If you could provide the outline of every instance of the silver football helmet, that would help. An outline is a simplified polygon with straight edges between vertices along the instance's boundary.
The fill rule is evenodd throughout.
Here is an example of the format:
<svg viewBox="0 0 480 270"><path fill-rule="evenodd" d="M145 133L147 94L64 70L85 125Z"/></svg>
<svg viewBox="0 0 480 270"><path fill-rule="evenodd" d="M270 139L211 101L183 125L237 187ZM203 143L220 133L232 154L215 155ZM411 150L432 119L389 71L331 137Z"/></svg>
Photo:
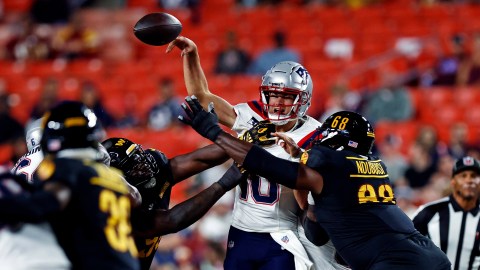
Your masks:
<svg viewBox="0 0 480 270"><path fill-rule="evenodd" d="M42 127L41 129L42 118L40 118L28 124L26 128L26 142L28 150L29 151L36 147L36 146L40 145L40 142L42 134Z"/></svg>
<svg viewBox="0 0 480 270"><path fill-rule="evenodd" d="M313 85L311 78L307 70L301 64L291 61L284 61L276 64L262 77L262 82L260 88L261 101L263 105L263 109L268 113L269 120L276 125L283 125L293 120L303 117L311 104ZM276 93L295 95L293 105L280 105L286 107L291 107L290 111L286 114L271 114L269 111L269 96Z"/></svg>

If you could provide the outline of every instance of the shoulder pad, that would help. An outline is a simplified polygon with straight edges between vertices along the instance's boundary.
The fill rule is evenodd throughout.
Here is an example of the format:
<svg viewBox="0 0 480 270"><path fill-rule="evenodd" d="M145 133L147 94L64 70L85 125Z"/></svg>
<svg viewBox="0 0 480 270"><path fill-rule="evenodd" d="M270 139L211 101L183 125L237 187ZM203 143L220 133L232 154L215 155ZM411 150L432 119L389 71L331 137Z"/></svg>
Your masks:
<svg viewBox="0 0 480 270"><path fill-rule="evenodd" d="M38 167L36 174L37 174L39 180L44 181L48 179L52 176L55 171L56 166L53 160L49 159L50 158L45 158L40 164Z"/></svg>
<svg viewBox="0 0 480 270"><path fill-rule="evenodd" d="M310 167L313 168L317 168L321 167L325 165L326 160L328 160L328 155L324 148L316 146L309 149L303 153L300 159L301 163L305 164Z"/></svg>

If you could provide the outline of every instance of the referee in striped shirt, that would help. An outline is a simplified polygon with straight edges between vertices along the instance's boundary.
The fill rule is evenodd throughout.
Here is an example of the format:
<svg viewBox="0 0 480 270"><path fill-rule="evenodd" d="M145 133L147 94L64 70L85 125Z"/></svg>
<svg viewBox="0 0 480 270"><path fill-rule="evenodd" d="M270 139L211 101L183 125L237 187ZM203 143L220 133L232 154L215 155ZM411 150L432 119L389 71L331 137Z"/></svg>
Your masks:
<svg viewBox="0 0 480 270"><path fill-rule="evenodd" d="M480 209L479 205L480 185L480 165L478 161L471 157L467 156L459 159L455 162L452 172L452 177L450 182L452 193L450 196L421 206L413 217L413 222L418 231L431 238L433 242L444 251L452 264L452 269L457 270L463 270L480 269L480 249L479 245L480 241Z"/></svg>

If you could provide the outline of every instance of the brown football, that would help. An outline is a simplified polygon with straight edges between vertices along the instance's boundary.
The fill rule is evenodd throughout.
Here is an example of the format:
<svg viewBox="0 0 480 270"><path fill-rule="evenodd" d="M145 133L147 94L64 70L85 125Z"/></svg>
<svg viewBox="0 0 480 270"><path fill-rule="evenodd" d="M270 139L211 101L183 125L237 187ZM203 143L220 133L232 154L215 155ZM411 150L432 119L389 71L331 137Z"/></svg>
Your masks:
<svg viewBox="0 0 480 270"><path fill-rule="evenodd" d="M146 15L139 20L138 20L133 29L135 36L141 41L147 44L155 46L159 46L167 44L175 39L179 35L182 30L182 24L177 18L170 14L161 12L156 13L151 13Z"/></svg>

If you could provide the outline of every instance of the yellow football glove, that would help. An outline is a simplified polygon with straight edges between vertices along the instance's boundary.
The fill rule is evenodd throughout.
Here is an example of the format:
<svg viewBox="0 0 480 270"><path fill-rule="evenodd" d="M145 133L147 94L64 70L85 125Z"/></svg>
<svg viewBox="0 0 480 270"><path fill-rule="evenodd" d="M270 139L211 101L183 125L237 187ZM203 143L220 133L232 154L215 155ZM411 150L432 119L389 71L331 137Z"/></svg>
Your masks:
<svg viewBox="0 0 480 270"><path fill-rule="evenodd" d="M239 138L250 143L262 146L266 146L271 145L275 143L275 138L270 134L276 132L275 125L268 121L269 120L265 120L260 122L254 126L250 129L244 132Z"/></svg>
<svg viewBox="0 0 480 270"><path fill-rule="evenodd" d="M275 143L275 138L271 134L275 132L275 125L266 120L259 122L254 126L250 129L246 131L240 136L240 140L247 141L247 142L262 146L271 145Z"/></svg>

